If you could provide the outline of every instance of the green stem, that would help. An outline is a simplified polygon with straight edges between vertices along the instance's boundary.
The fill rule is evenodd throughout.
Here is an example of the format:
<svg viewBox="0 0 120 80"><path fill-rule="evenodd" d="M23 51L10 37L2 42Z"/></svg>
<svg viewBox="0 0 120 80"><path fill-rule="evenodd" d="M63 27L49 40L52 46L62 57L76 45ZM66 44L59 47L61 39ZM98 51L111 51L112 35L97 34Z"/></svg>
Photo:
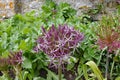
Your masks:
<svg viewBox="0 0 120 80"><path fill-rule="evenodd" d="M62 72L62 68L60 64L58 67L58 72L59 80L63 80L61 78Z"/></svg>
<svg viewBox="0 0 120 80"><path fill-rule="evenodd" d="M20 80L24 80L22 74L22 72L20 70L19 76L18 76Z"/></svg>
<svg viewBox="0 0 120 80"><path fill-rule="evenodd" d="M103 48L100 54L99 60L98 60L97 64L99 67L102 57L102 56L104 52L107 48L106 46L104 49Z"/></svg>
<svg viewBox="0 0 120 80"><path fill-rule="evenodd" d="M106 57L106 69L105 76L106 80L108 80L108 72L109 60L109 52L107 52Z"/></svg>
<svg viewBox="0 0 120 80"><path fill-rule="evenodd" d="M113 61L110 73L110 77L112 80L112 74L115 62Z"/></svg>
<svg viewBox="0 0 120 80"><path fill-rule="evenodd" d="M114 59L113 61L110 73L110 77L112 80L112 74L115 62ZM119 49L118 51L117 49L115 57L116 55L117 57L118 52L119 54Z"/></svg>
<svg viewBox="0 0 120 80"><path fill-rule="evenodd" d="M97 65L99 65L102 58L102 55L105 50L106 49L103 49L100 54L99 61L98 59Z"/></svg>

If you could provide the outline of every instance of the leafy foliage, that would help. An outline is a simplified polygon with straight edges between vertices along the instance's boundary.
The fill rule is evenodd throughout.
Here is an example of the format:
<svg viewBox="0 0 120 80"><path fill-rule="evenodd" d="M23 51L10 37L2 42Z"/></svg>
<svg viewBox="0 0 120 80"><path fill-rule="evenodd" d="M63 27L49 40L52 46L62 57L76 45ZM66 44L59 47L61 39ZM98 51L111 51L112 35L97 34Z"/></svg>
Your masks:
<svg viewBox="0 0 120 80"><path fill-rule="evenodd" d="M23 15L21 14L17 14L12 17L1 22L0 23L0 56L4 58L8 56L9 55L11 51L17 51L21 50L23 51L22 60L23 58L22 69L19 75L20 76L15 77L16 79L25 80L29 79L30 80L56 80L58 76L56 71L54 67L49 67L49 63L48 58L43 52L39 52L39 54L35 53L33 50L36 40L39 36L41 32L40 26L44 26L47 31L51 25L52 27L53 23L56 27L60 24L66 24L70 26L72 26L79 31L85 34L85 38L82 44L78 46L78 48L73 52L72 56L68 59L68 63L66 63L62 66L64 66L63 72L64 76L62 75L63 80L73 80L88 79L91 74L90 68L87 68L85 64L87 61L91 60L98 64L97 65L103 74L104 74L105 69L105 65L106 57L105 59L106 50L105 48L101 50L99 49L97 43L96 45L97 38L96 31L98 31L99 23L100 22L94 22L87 19L91 17L86 14L80 16L76 16L76 10L71 7L68 3L63 3L55 4L57 3L50 1L52 0L47 0L47 1L42 7L42 11L37 12L38 14L37 16L35 11L30 12ZM120 61L120 55L119 50L117 54L118 55L112 54L110 54L110 57L109 72L114 62L114 64L112 78L118 80L119 80L120 72L120 65L119 67ZM120 26L119 21L119 9L118 12L115 16L113 21L109 22L110 24L108 25L116 27L116 25ZM2 73L4 73L0 78L1 79L8 80L10 79L9 74L2 71ZM102 24L106 24L107 26L106 20L110 21L106 16L103 20ZM93 79L92 80L96 78L97 77L93 76L89 79ZM84 75L88 75L88 77L84 77ZM12 70L9 70L10 68L8 69L9 73Z"/></svg>

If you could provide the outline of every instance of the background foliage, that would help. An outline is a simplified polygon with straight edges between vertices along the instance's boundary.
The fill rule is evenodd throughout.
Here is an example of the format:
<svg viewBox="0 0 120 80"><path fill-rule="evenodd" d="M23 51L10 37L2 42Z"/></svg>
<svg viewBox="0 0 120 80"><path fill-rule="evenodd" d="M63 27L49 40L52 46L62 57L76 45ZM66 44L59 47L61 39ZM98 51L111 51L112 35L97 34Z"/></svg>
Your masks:
<svg viewBox="0 0 120 80"><path fill-rule="evenodd" d="M0 56L2 57L6 57L8 56L10 51L17 51L21 50L23 51L23 55L22 72L24 74L23 79L26 80L26 79L33 80L57 80L58 75L57 74L56 70L53 66L53 68L49 67L48 57L44 54L41 52L38 54L33 51L34 45L35 47L35 42L38 37L41 33L41 26L43 26L47 29L53 24L57 25L62 24L67 24L71 26L73 26L78 30L84 33L85 37L85 38L82 44L76 49L71 57L68 62L68 64L65 64L65 68L63 72L63 80L77 80L86 79L86 77L85 73L88 73L89 80L94 80L97 78L96 77L92 72L85 64L87 61L91 60L95 62L101 71L104 76L105 67L105 63L106 57L105 58L106 51L105 49L101 51L96 43L97 39L96 31L97 31L99 23L99 21L90 21L90 16L87 15L87 14L79 16L76 16L76 10L72 8L69 4L65 3L63 3L57 4L49 0L42 7L42 11L36 13L35 11L30 12L23 15L21 14L17 14L9 19L3 20L5 21L0 22ZM110 71L113 61L115 61L115 65L113 71L113 80L117 77L120 76L120 52L116 57L115 54L110 54L110 65L109 71ZM118 11L116 15L114 15L114 22L110 24L114 26L117 25L119 26L119 15L120 11L118 7ZM10 80L5 77L5 75L2 75L0 78L3 79ZM108 20L106 15L104 19L103 18L103 23L107 20ZM69 75L73 75L70 78ZM83 71L86 70L87 72Z"/></svg>

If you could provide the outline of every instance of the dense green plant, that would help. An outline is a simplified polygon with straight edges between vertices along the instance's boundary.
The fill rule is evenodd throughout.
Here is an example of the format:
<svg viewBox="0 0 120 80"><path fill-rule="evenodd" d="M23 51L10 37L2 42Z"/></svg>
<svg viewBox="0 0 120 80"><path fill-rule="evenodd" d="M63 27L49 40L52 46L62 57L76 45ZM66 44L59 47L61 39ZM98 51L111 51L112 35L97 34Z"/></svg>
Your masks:
<svg viewBox="0 0 120 80"><path fill-rule="evenodd" d="M20 80L27 80L25 79L34 80L56 80L58 76L55 68L53 68L49 67L49 61L45 61L50 59L42 52L38 52L40 53L38 54L32 50L36 44L35 45L36 39L41 35L41 31L40 29L42 25L47 31L51 25L52 27L53 23L56 27L60 24L67 24L70 26L74 26L74 28L83 33L84 33L85 37L84 40L81 45L74 50L73 55L68 59L68 63L67 63L63 66L68 67L63 70L62 79L67 80L78 80L85 79L87 80L88 78L94 80L96 79L96 75L92 75L92 73L89 68L85 65L86 62L90 60L94 61L100 69L102 74L104 74L106 57L105 56L107 51L106 48L105 48L101 50L99 49L97 44L96 43L98 38L95 31L96 29L98 32L100 23L91 21L89 16L87 14L79 16L76 16L76 10L72 8L69 4L65 3L61 3L57 4L51 0L47 0L47 2L42 6L42 10L38 12L37 11L38 15L37 16L35 11L34 11L24 14L25 15L17 14L15 15L9 19L3 20L5 21L0 22L0 57L6 57L9 55L10 51L17 51L21 50L23 51L23 55L22 56L23 62L21 66L22 68L21 74L23 74L23 75ZM108 70L110 71L113 79L119 80L120 66L119 67L120 61L119 51L118 49L117 54L118 55L112 54L109 55L109 66L110 66ZM103 24L109 21L110 25L115 27L120 25L119 22L119 16L120 10L117 11L119 12L115 16L113 21L110 21L109 18L105 17L101 23ZM5 80L9 80L4 73L0 78L0 79ZM70 74L73 77L69 77ZM83 77L87 75L89 76L87 77ZM65 76L63 76L64 73Z"/></svg>
<svg viewBox="0 0 120 80"><path fill-rule="evenodd" d="M46 62L45 64L44 61L46 60L45 55L41 53L40 55L38 54L32 54L34 53L32 49L33 49L34 45L34 43L39 34L41 34L40 27L41 26L45 25L46 27L52 25L54 22L57 26L60 22L61 23L63 24L65 20L66 20L74 15L76 11L72 8L71 7L70 5L66 3L62 3L58 5L56 3L52 2L46 2L46 3L42 8L42 12L38 12L38 15L36 16L34 11L27 13L23 15L19 14L17 14L9 19L5 20L0 23L0 52L1 57L6 57L8 56L10 51L14 51L21 50L23 51L23 65L22 63L23 72L27 73L27 76L30 80L34 78L34 77L36 78L38 77L40 73L39 72L40 69L45 68L45 65L46 67L48 63ZM37 71L36 69L37 67Z"/></svg>

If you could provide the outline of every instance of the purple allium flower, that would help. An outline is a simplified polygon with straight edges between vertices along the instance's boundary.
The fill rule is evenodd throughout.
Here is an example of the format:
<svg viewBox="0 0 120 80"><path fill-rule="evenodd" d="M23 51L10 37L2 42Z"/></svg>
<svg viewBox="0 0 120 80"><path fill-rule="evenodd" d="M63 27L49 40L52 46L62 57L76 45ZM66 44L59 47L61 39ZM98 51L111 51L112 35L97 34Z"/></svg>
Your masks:
<svg viewBox="0 0 120 80"><path fill-rule="evenodd" d="M37 41L37 46L33 49L37 52L39 52L39 50L40 50L46 53L53 61L58 62L63 61L66 57L70 57L69 56L72 51L72 50L76 48L78 44L79 43L83 40L84 36L83 34L78 31L77 31L72 27L70 27L66 25L59 25L57 29L53 24L51 28L50 26L50 28L47 32L42 26L42 30L43 34L39 37Z"/></svg>
<svg viewBox="0 0 120 80"><path fill-rule="evenodd" d="M17 65L22 63L22 51L18 51L20 52L13 52L6 58L0 58L0 64L3 66L0 66L1 67L7 66L10 65Z"/></svg>
<svg viewBox="0 0 120 80"><path fill-rule="evenodd" d="M22 63L23 62L22 57L22 51L18 51L20 52L11 52L11 56L10 54L8 60L10 65L17 65Z"/></svg>
<svg viewBox="0 0 120 80"><path fill-rule="evenodd" d="M98 35L98 37L99 37L97 42L100 47L100 49L102 49L106 47L107 47L108 52L112 52L120 48L120 32L119 31L120 29L118 28L112 29L114 28L110 27L102 26L100 30L101 30Z"/></svg>

